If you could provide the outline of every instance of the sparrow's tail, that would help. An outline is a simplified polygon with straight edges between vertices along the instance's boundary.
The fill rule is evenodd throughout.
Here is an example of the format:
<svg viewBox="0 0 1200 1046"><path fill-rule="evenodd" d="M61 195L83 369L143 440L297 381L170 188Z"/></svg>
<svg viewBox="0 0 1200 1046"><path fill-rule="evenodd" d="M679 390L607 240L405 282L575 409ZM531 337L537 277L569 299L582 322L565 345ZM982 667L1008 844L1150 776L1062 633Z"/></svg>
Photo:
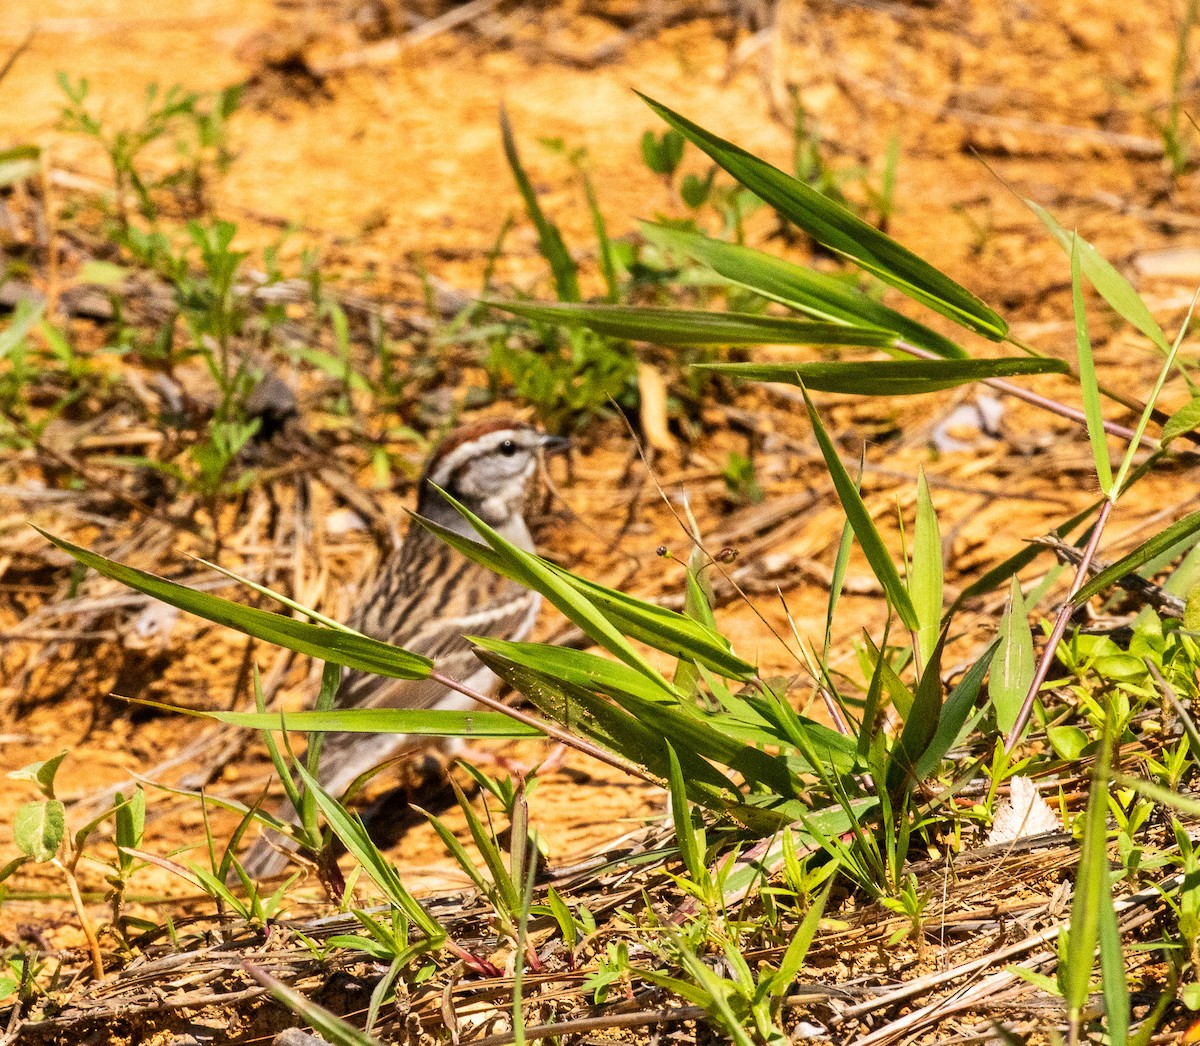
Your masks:
<svg viewBox="0 0 1200 1046"><path fill-rule="evenodd" d="M383 762L428 746L428 739L399 734L381 735L358 733L331 733L324 736L318 778L321 789L339 799L360 776ZM260 836L239 860L251 880L260 881L280 875L288 865L291 856L298 848L295 840L265 827ZM297 815L290 803L285 802L274 810L274 815L279 821L294 825L299 823ZM231 877L234 883L241 882L234 872Z"/></svg>

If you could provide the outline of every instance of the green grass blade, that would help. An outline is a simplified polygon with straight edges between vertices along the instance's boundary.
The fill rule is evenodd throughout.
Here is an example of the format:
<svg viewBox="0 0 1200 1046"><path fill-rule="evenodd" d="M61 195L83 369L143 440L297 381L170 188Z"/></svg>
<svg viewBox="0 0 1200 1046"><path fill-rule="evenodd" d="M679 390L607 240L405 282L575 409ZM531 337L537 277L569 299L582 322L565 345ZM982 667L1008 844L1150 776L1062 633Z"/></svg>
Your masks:
<svg viewBox="0 0 1200 1046"><path fill-rule="evenodd" d="M1128 1040L1129 1030L1130 1003L1125 961L1118 922L1115 909L1110 877L1106 874L1099 905L1098 934L1100 952L1101 982L1105 1005L1108 1041L1113 1046L1125 1046Z"/></svg>
<svg viewBox="0 0 1200 1046"><path fill-rule="evenodd" d="M900 736L889 758L888 773L889 792L906 791L920 781L919 770L924 764L923 758L937 733L943 709L943 687L940 674L942 652L947 634L943 632L932 653L915 691L913 705Z"/></svg>
<svg viewBox="0 0 1200 1046"><path fill-rule="evenodd" d="M834 562L827 602L822 661L824 662L832 642L832 629L837 606L844 586L845 576L853 542L853 532L847 520L843 525L838 547ZM865 456L865 444L860 457L859 471L855 481L856 489L860 489Z"/></svg>
<svg viewBox="0 0 1200 1046"><path fill-rule="evenodd" d="M915 631L920 625L908 593L859 493L857 487L845 468L806 390L803 391L813 429L840 501L852 528L876 577L883 587L889 602L896 610L908 631Z"/></svg>
<svg viewBox="0 0 1200 1046"><path fill-rule="evenodd" d="M600 208L591 177L581 164L580 173L597 243L601 272L604 279L608 301L615 303L619 301L620 293L613 248L606 221Z"/></svg>
<svg viewBox="0 0 1200 1046"><path fill-rule="evenodd" d="M593 654L551 646L474 638L474 642L482 649L493 651L519 664L582 688L598 690L614 700L642 723L671 740L681 758L686 751L737 770L750 782L766 786L782 797L792 798L797 787L782 757L767 754L738 735L726 716L705 714L690 703L681 702L673 689L665 692L651 684L635 669ZM775 738L776 743L786 743L784 738Z"/></svg>
<svg viewBox="0 0 1200 1046"><path fill-rule="evenodd" d="M538 557L514 546L484 522L443 491L444 497L467 519L505 565L505 572L515 580L538 592L557 608L595 642L650 680L669 691L671 686L648 661L640 655L594 604L568 583ZM454 546L470 558L472 554L471 546L479 544L463 537Z"/></svg>
<svg viewBox="0 0 1200 1046"><path fill-rule="evenodd" d="M492 878L492 883L497 896L507 910L502 914L516 918L520 908L521 899L517 884L506 867L499 846L487 829L458 784L451 778L451 785L463 814L476 849L484 861Z"/></svg>
<svg viewBox="0 0 1200 1046"><path fill-rule="evenodd" d="M945 358L968 358L968 353L948 338L884 305L843 279L799 266L761 251L705 236L696 232L643 222L642 235L661 249L675 251L709 267L723 278L820 320L897 332L907 342Z"/></svg>
<svg viewBox="0 0 1200 1046"><path fill-rule="evenodd" d="M1119 315L1149 338L1164 353L1169 351L1170 345L1160 326L1154 319L1145 303L1124 277L1087 241L1066 231L1045 209L1027 198L1025 202L1050 232L1068 256L1072 254L1072 243L1076 244L1081 270L1098 292Z"/></svg>
<svg viewBox="0 0 1200 1046"><path fill-rule="evenodd" d="M897 337L895 333L875 328L760 314L603 304L535 303L490 300L483 303L532 320L575 327L586 327L602 335L663 345L763 345L768 344L857 346L879 348L892 347Z"/></svg>
<svg viewBox="0 0 1200 1046"><path fill-rule="evenodd" d="M921 395L953 388L972 382L995 378L1069 372L1067 364L1059 360L1022 357L1007 357L987 360L893 360L860 362L780 363L725 363L695 364L696 368L749 380L777 382L798 385L824 392L879 396Z"/></svg>
<svg viewBox="0 0 1200 1046"><path fill-rule="evenodd" d="M935 734L916 763L916 776L918 780L925 780L937 770L941 761L956 743L960 734L976 706L976 700L997 648L994 641L960 680L945 700Z"/></svg>
<svg viewBox="0 0 1200 1046"><path fill-rule="evenodd" d="M1111 742L1109 734L1110 715L1105 717L1105 729L1101 741L1101 756L1091 785L1084 823L1084 830L1071 910L1065 970L1060 977L1071 1023L1074 1029L1079 1027L1088 998L1104 894L1109 893L1111 901L1107 847L1108 777Z"/></svg>
<svg viewBox="0 0 1200 1046"><path fill-rule="evenodd" d="M918 620L917 640L922 670L928 662L939 636L942 607L944 575L941 537L937 518L922 469L918 479L917 511L912 558L912 574L909 580L909 591Z"/></svg>
<svg viewBox="0 0 1200 1046"><path fill-rule="evenodd" d="M480 893L486 896L489 891L489 884L463 845L442 819L426 811L422 811L457 865L461 868Z"/></svg>
<svg viewBox="0 0 1200 1046"><path fill-rule="evenodd" d="M1112 486L1111 462L1104 428L1100 396L1091 344L1088 333L1086 312L1082 294L1081 273L1078 238L1073 234L1070 253L1076 341L1081 389L1088 433L1101 491L1107 497Z"/></svg>
<svg viewBox="0 0 1200 1046"><path fill-rule="evenodd" d="M677 657L683 654L727 678L748 682L755 677L755 667L732 652L728 639L702 620L664 608L572 574L561 567L549 564L550 568L582 594L619 629L631 638Z"/></svg>
<svg viewBox="0 0 1200 1046"><path fill-rule="evenodd" d="M502 107L500 111L500 124L504 152L529 216L538 233L541 253L550 265L559 299L563 301L579 302L581 298L578 282L577 268L567 249L559 229L542 211L532 184L522 165L510 122L506 110Z"/></svg>
<svg viewBox="0 0 1200 1046"><path fill-rule="evenodd" d="M479 648L476 655L503 680L528 698L546 716L606 747L665 781L668 771L662 733L642 723L623 709L583 687L506 656L503 649L493 650ZM735 791L733 783L706 761L681 748L676 753L683 765L691 799L710 808L720 808L718 800L723 793Z"/></svg>
<svg viewBox="0 0 1200 1046"><path fill-rule="evenodd" d="M433 664L430 659L395 646L352 633L313 624L243 605L212 595L196 591L146 572L125 566L34 527L45 537L79 562L103 575L180 609L262 640L336 664L394 678L419 679L428 677Z"/></svg>
<svg viewBox="0 0 1200 1046"><path fill-rule="evenodd" d="M680 762L670 741L665 741L668 760L668 787L671 805L671 815L682 860L690 878L695 883L703 883L707 870L704 863L704 855L693 820L684 777Z"/></svg>
<svg viewBox="0 0 1200 1046"><path fill-rule="evenodd" d="M739 182L826 247L850 257L870 273L937 312L992 340L1001 340L1007 333L1007 324L993 309L927 262L814 189L704 129L648 97L641 95L651 109L708 155Z"/></svg>
<svg viewBox="0 0 1200 1046"><path fill-rule="evenodd" d="M354 817L320 786L316 779L298 762L296 771L315 800L331 829L392 905L404 912L432 944L446 940L445 930L423 907L402 883L394 867L379 850L360 821Z"/></svg>
<svg viewBox="0 0 1200 1046"><path fill-rule="evenodd" d="M303 1019L325 1039L334 1046L383 1046L380 1040L373 1038L334 1014L320 1006L286 984L272 977L254 965L246 963L242 965L249 975L269 990L274 997Z"/></svg>

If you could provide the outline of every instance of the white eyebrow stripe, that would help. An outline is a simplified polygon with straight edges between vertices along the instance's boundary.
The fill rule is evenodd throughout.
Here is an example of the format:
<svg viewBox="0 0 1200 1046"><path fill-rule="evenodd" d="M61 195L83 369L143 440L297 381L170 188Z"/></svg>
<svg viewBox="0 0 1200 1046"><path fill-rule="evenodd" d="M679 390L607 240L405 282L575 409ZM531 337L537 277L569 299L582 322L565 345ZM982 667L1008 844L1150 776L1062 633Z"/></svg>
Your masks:
<svg viewBox="0 0 1200 1046"><path fill-rule="evenodd" d="M520 433L514 429L500 429L471 439L455 448L439 462L436 468L429 476L429 481L444 489L458 468L472 458L482 453L490 453L500 446L505 440L519 439Z"/></svg>

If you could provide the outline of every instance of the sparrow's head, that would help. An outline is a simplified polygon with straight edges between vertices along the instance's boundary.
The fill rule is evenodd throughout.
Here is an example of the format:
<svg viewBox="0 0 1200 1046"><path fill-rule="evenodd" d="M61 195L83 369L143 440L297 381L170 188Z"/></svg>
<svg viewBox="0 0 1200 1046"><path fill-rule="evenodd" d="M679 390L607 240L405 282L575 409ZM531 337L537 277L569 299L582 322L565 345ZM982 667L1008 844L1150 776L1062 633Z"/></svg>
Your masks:
<svg viewBox="0 0 1200 1046"><path fill-rule="evenodd" d="M422 480L418 512L448 526L443 516L447 510L457 516L438 494L436 488L445 491L493 527L500 528L523 515L530 481L536 470L539 454L565 450L569 442L561 437L550 436L526 424L508 419L492 418L461 426L445 437L430 454Z"/></svg>

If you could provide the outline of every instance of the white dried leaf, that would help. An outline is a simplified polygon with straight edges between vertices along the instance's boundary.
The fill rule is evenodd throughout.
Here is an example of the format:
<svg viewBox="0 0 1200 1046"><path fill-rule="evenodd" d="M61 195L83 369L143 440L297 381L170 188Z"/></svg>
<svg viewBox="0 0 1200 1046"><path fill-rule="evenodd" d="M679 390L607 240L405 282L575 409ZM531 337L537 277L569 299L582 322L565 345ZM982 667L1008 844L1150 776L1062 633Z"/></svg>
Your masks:
<svg viewBox="0 0 1200 1046"><path fill-rule="evenodd" d="M1016 775L1010 782L1010 797L998 807L987 841L988 846L1011 843L1019 839L1062 831L1060 818L1040 794L1031 778Z"/></svg>
<svg viewBox="0 0 1200 1046"><path fill-rule="evenodd" d="M325 518L325 532L333 537L353 532L365 531L368 527L362 517L349 508L339 508L328 513Z"/></svg>

